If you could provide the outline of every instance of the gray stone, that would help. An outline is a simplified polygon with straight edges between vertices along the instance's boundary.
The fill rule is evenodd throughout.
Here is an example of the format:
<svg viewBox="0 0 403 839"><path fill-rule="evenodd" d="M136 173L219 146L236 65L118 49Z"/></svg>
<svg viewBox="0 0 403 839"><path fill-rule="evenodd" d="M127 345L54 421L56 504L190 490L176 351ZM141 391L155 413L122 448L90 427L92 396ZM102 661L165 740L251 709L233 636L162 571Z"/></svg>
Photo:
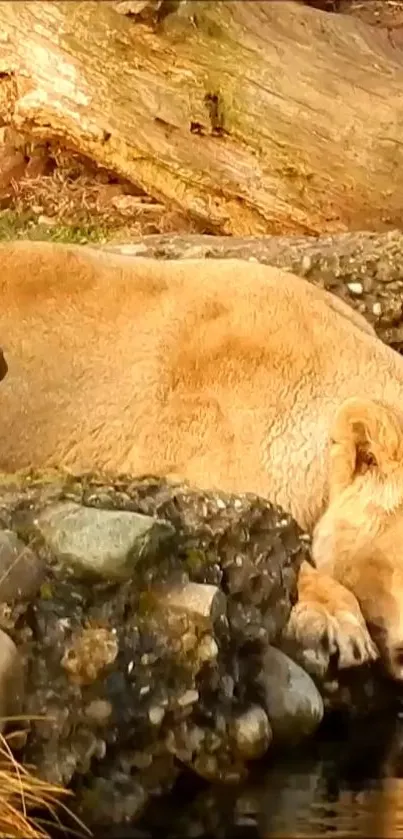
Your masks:
<svg viewBox="0 0 403 839"><path fill-rule="evenodd" d="M294 744L313 733L319 725L323 717L324 711L323 700L312 679L304 670L281 651L273 647L269 646L262 657L262 668L257 681L264 698L264 703L272 730L274 743Z"/></svg>
<svg viewBox="0 0 403 839"><path fill-rule="evenodd" d="M35 522L47 544L58 558L84 572L92 572L107 577L128 578L139 560L151 557L160 550L160 542L171 538L174 530L170 524L143 514L126 511L96 509L79 505L74 502L67 501L52 505L42 511Z"/></svg>
<svg viewBox="0 0 403 839"><path fill-rule="evenodd" d="M257 759L263 756L267 750L272 739L272 733L266 713L259 705L253 705L246 711L235 719L232 725L232 735L238 752L244 759L249 760Z"/></svg>
<svg viewBox="0 0 403 839"><path fill-rule="evenodd" d="M16 646L10 637L0 629L0 731L4 728L7 718L18 716L21 713L24 693L24 671L22 661L20 655Z"/></svg>
<svg viewBox="0 0 403 839"><path fill-rule="evenodd" d="M44 579L45 571L45 565L33 551L19 539L13 531L5 529L0 531L0 602L9 602L13 600L28 599L35 595Z"/></svg>

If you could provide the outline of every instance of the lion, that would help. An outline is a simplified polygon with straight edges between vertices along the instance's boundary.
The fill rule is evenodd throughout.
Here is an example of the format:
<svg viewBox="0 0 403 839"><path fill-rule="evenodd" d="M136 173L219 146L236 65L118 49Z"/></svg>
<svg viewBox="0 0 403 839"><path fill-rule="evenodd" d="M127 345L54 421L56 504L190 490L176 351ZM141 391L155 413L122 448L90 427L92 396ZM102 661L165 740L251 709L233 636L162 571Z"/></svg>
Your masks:
<svg viewBox="0 0 403 839"><path fill-rule="evenodd" d="M9 369L0 387L0 469L4 472L55 467L73 471L102 470L179 479L198 487L234 493L255 493L279 505L312 535L314 567L304 563L299 576L299 594L286 632L310 655L316 650L315 670L325 674L331 660L343 669L381 657L393 679L403 679L403 358L380 340L365 319L337 297L281 269L235 259L162 261L113 253L83 246L21 241L0 244L1 285L0 338Z"/></svg>

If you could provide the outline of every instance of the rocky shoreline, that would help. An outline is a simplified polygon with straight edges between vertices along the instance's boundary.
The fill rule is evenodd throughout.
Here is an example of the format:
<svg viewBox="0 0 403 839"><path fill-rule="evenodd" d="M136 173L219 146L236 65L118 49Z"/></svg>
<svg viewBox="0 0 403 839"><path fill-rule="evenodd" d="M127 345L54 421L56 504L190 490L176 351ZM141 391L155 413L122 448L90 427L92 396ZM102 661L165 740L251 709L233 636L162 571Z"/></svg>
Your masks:
<svg viewBox="0 0 403 839"><path fill-rule="evenodd" d="M0 487L0 716L23 714L27 719L23 732L19 723L18 761L35 765L40 778L75 789L75 812L90 826L131 823L140 817L150 799L171 789L184 769L211 783L237 784L245 778L254 761L279 749L290 748L317 730L326 708L343 708L359 715L395 699L374 668L358 668L319 684L282 651L282 635L296 596L297 574L302 560L309 557L310 540L283 511L254 496L202 492L149 477L134 480L123 476L65 476L56 474L4 477Z"/></svg>

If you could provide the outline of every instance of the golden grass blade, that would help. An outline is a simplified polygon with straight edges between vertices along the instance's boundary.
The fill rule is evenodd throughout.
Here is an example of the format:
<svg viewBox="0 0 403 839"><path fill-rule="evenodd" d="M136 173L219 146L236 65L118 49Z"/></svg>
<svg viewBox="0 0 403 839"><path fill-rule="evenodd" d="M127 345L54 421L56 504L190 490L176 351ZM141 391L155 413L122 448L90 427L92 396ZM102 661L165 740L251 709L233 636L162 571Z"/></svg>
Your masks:
<svg viewBox="0 0 403 839"><path fill-rule="evenodd" d="M67 789L41 780L33 774L33 768L20 764L13 754L5 736L0 733L0 839L49 839L48 826L54 829L60 828L76 836L88 836L92 834L61 800L72 794ZM63 826L56 810L63 810L74 822L81 829L82 833ZM35 818L31 815L32 811L47 811L51 817L49 821L39 817Z"/></svg>

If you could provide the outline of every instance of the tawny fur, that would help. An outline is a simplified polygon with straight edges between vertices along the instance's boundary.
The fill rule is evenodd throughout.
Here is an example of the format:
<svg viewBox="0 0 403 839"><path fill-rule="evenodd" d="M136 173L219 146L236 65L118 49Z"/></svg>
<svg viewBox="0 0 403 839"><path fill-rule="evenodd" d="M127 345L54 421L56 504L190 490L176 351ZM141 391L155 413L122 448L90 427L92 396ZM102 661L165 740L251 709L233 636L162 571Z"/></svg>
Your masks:
<svg viewBox="0 0 403 839"><path fill-rule="evenodd" d="M302 639L326 630L344 666L354 663L355 647L359 648L358 660L366 660L375 654L354 594L358 596L366 618L378 627L377 637L394 675L401 675L395 652L403 642L403 502L402 432L403 359L379 340L365 320L337 298L288 273L275 268L233 260L160 261L121 256L81 247L22 242L0 245L1 286L0 339L10 370L0 386L0 470L55 466L76 470L101 469L179 477L198 486L233 492L252 491L282 505L305 527L314 531L314 554L319 567L333 579L306 569L301 575L300 600L290 623L291 631ZM377 593L384 568L386 598L394 574L402 577L392 624ZM373 580L368 569L373 560L378 570Z"/></svg>

